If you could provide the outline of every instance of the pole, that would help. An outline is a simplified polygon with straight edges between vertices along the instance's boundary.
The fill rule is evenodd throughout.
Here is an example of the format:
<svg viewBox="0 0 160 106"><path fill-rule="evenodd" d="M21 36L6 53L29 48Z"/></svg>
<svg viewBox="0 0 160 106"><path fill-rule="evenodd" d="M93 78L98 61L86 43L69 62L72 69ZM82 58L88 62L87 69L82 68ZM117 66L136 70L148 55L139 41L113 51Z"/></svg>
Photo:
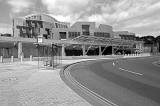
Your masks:
<svg viewBox="0 0 160 106"><path fill-rule="evenodd" d="M112 55L114 55L114 48L112 44Z"/></svg>
<svg viewBox="0 0 160 106"><path fill-rule="evenodd" d="M39 69L39 44L38 46L38 71Z"/></svg>
<svg viewBox="0 0 160 106"><path fill-rule="evenodd" d="M53 47L53 43L52 46L52 61L53 71L54 69L54 56Z"/></svg>
<svg viewBox="0 0 160 106"><path fill-rule="evenodd" d="M37 44L38 56L38 72L39 70L39 44Z"/></svg>

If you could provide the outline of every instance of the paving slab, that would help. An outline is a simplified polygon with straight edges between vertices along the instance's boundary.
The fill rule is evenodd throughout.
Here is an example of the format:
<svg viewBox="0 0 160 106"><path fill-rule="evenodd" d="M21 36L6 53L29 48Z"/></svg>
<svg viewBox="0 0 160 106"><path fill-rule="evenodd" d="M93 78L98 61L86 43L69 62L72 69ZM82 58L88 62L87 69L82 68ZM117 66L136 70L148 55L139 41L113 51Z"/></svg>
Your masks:
<svg viewBox="0 0 160 106"><path fill-rule="evenodd" d="M5 64L0 64L1 69L0 72L0 102L1 106L90 106L90 104L85 100L78 95L64 83L61 79L59 74L60 70L60 69L53 70L51 69L45 69L45 67L37 67L37 62L32 61L34 62L15 63L9 64L11 63Z"/></svg>

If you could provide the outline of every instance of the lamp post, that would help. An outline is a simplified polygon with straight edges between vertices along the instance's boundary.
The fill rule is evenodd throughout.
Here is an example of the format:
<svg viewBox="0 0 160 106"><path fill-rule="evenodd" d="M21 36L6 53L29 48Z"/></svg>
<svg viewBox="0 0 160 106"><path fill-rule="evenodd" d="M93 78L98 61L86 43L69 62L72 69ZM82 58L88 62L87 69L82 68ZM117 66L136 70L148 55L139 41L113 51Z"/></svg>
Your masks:
<svg viewBox="0 0 160 106"><path fill-rule="evenodd" d="M37 49L38 54L37 52L38 55L38 71L39 69L39 51L40 43L44 42L43 41L43 37L39 36L37 36L37 43L36 41L35 45Z"/></svg>
<svg viewBox="0 0 160 106"><path fill-rule="evenodd" d="M36 48L37 48L38 60L38 71L39 69L39 43L35 43Z"/></svg>

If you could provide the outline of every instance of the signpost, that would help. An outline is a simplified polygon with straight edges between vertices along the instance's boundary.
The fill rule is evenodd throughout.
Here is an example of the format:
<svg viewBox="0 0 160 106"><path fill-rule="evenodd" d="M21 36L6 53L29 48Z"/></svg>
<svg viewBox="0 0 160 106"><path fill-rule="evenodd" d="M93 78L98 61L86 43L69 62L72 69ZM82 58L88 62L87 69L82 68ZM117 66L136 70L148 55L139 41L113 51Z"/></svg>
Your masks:
<svg viewBox="0 0 160 106"><path fill-rule="evenodd" d="M43 37L42 36L38 36L37 39L37 43L35 44L38 51L38 71L39 69L39 49L40 45L39 44L43 42Z"/></svg>

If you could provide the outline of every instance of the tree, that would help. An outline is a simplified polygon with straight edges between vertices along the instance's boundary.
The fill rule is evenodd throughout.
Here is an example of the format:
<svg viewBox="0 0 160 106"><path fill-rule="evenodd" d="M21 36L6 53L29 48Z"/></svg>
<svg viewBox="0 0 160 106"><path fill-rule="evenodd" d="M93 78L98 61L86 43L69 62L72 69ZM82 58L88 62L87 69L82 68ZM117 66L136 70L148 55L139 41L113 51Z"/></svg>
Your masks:
<svg viewBox="0 0 160 106"><path fill-rule="evenodd" d="M147 36L144 36L140 38L143 42L144 40L144 44L155 44L156 42L156 38L155 40L154 36L149 36L151 35Z"/></svg>
<svg viewBox="0 0 160 106"><path fill-rule="evenodd" d="M155 38L157 43L158 41L160 44L160 35Z"/></svg>
<svg viewBox="0 0 160 106"><path fill-rule="evenodd" d="M157 46L158 48L158 52L160 52L160 35L156 37Z"/></svg>

